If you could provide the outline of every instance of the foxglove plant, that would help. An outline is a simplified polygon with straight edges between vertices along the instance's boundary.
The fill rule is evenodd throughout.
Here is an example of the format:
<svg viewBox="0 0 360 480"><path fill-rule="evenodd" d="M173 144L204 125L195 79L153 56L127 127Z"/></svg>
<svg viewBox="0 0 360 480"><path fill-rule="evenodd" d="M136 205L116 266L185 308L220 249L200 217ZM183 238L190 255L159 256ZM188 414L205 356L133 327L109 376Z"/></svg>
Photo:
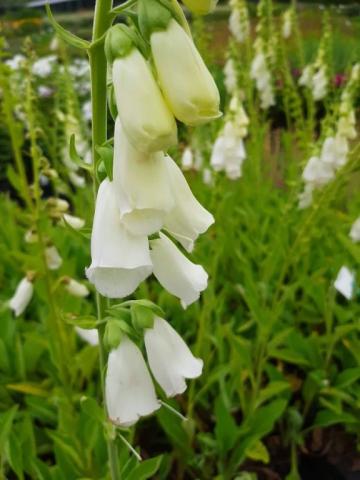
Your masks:
<svg viewBox="0 0 360 480"><path fill-rule="evenodd" d="M229 19L229 28L236 41L240 43L244 43L250 34L250 28L249 15L247 7L245 0L230 0L231 13Z"/></svg>

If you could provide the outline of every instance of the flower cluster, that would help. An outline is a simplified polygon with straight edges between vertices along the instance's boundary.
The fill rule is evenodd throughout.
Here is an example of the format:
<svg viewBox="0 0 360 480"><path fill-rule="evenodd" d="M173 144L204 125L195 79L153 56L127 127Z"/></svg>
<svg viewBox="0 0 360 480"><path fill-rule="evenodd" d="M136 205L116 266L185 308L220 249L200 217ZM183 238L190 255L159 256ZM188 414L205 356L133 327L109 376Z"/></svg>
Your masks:
<svg viewBox="0 0 360 480"><path fill-rule="evenodd" d="M294 17L294 9L291 7L284 12L283 17L282 31L282 35L284 39L288 39L291 36L293 27Z"/></svg>
<svg viewBox="0 0 360 480"><path fill-rule="evenodd" d="M302 176L305 183L304 191L299 195L299 208L304 209L311 205L314 190L322 187L335 178L337 170L344 166L347 161L349 148L349 140L353 139L356 135L355 123L356 122L352 99L354 90L360 79L360 71L359 64L355 64L353 68L349 81L343 92L339 109L339 116L335 131L336 132L326 136L321 148L320 154L311 156L306 165Z"/></svg>
<svg viewBox="0 0 360 480"><path fill-rule="evenodd" d="M250 28L249 15L246 3L244 0L230 0L231 13L229 19L229 28L232 34L236 40L240 43L244 43L249 36L250 32Z"/></svg>
<svg viewBox="0 0 360 480"><path fill-rule="evenodd" d="M234 95L230 101L229 110L224 127L214 144L211 157L210 163L215 171L224 171L229 179L236 180L242 176L242 167L243 163L246 158L246 153L243 139L247 136L249 120L238 95Z"/></svg>
<svg viewBox="0 0 360 480"><path fill-rule="evenodd" d="M274 89L271 78L271 74L268 66L266 54L265 50L263 47L263 42L260 37L256 40L255 47L255 56L252 62L250 75L253 80L255 80L258 93L260 97L260 105L262 109L266 110L271 106L275 105Z"/></svg>

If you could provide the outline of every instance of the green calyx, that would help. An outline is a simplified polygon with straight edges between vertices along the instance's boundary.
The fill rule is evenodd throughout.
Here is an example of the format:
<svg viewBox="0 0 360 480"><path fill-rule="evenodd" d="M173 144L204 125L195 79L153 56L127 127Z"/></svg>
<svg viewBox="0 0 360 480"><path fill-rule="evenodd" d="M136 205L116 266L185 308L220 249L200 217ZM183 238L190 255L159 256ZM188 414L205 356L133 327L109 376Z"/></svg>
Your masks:
<svg viewBox="0 0 360 480"><path fill-rule="evenodd" d="M145 329L152 328L154 323L155 314L151 309L139 304L135 304L131 306L131 316L132 324L135 330L139 332Z"/></svg>
<svg viewBox="0 0 360 480"><path fill-rule="evenodd" d="M142 34L145 38L149 39L152 32L157 31L166 30L170 21L173 17L172 7L170 3L160 0L140 0L138 5L139 25Z"/></svg>
<svg viewBox="0 0 360 480"><path fill-rule="evenodd" d="M105 53L108 61L111 65L117 58L123 58L130 54L130 53L134 47L138 48L142 48L142 46L138 35L136 31L123 24L116 24L108 30L105 41Z"/></svg>

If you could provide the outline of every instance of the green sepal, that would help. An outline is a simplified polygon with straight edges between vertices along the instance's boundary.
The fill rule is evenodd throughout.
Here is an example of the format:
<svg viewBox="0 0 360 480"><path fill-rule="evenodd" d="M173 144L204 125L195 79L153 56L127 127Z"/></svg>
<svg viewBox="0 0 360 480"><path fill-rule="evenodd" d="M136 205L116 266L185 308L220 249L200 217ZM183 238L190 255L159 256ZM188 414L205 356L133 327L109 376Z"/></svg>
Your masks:
<svg viewBox="0 0 360 480"><path fill-rule="evenodd" d="M143 329L153 328L155 315L153 311L150 309L138 304L133 304L131 307L131 316L132 324L135 330L141 333Z"/></svg>
<svg viewBox="0 0 360 480"><path fill-rule="evenodd" d="M96 328L97 324L97 320L95 316L91 315L75 316L69 314L64 317L64 319L67 324L73 325L83 329L92 329Z"/></svg>
<svg viewBox="0 0 360 480"><path fill-rule="evenodd" d="M104 337L104 341L108 350L116 349L119 345L123 337L123 330L119 321L110 317L106 324Z"/></svg>
<svg viewBox="0 0 360 480"><path fill-rule="evenodd" d="M70 138L69 149L69 154L72 161L80 168L92 173L92 167L91 165L84 162L78 153L76 147L75 136L73 133Z"/></svg>
<svg viewBox="0 0 360 480"><path fill-rule="evenodd" d="M105 41L105 52L107 60L111 65L117 58L122 58L129 55L133 48L137 48L145 55L146 53L144 43L136 30L123 24L116 24L108 30Z"/></svg>
<svg viewBox="0 0 360 480"><path fill-rule="evenodd" d="M173 17L173 14L171 10L171 5L166 3L166 4L157 0L140 0L138 5L139 23L140 30L143 37L149 40L151 34L155 31L159 31L166 30L170 21Z"/></svg>
<svg viewBox="0 0 360 480"><path fill-rule="evenodd" d="M149 300L145 299L139 299L137 300L131 300L123 302L120 304L113 305L111 306L111 310L116 310L123 309L127 307L131 307L134 305L139 305L151 310L157 315L160 316L164 316L164 311L157 305Z"/></svg>
<svg viewBox="0 0 360 480"><path fill-rule="evenodd" d="M113 178L113 148L109 146L98 146L95 148L100 158L97 169L98 175L102 181L104 176L103 174L106 173L106 175L112 182Z"/></svg>
<svg viewBox="0 0 360 480"><path fill-rule="evenodd" d="M114 123L118 115L118 112L116 104L115 93L114 89L113 84L112 84L108 86L108 93L107 97L108 101L108 107Z"/></svg>

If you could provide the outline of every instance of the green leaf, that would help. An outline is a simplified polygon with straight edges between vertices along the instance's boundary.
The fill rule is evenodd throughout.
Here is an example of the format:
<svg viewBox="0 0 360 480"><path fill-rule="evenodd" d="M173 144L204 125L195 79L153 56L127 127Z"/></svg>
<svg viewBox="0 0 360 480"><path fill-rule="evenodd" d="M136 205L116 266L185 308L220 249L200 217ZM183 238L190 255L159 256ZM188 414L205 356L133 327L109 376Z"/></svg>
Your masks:
<svg viewBox="0 0 360 480"><path fill-rule="evenodd" d="M51 11L49 4L46 4L45 6L48 17L51 24L60 37L67 43L77 48L84 49L90 49L90 42L84 40L63 28L55 19Z"/></svg>
<svg viewBox="0 0 360 480"><path fill-rule="evenodd" d="M329 410L320 410L317 414L311 429L318 427L328 427L335 424L343 424L344 426L347 424L355 424L360 422L352 415L348 413L337 413L333 411Z"/></svg>
<svg viewBox="0 0 360 480"><path fill-rule="evenodd" d="M18 410L18 405L14 405L13 407L3 414L1 415L0 420L0 452L2 451L9 436L11 431L13 422L15 418L17 410Z"/></svg>
<svg viewBox="0 0 360 480"><path fill-rule="evenodd" d="M16 474L19 480L24 480L23 467L23 458L22 449L16 433L12 431L9 437L7 446L6 450L7 458L11 467Z"/></svg>
<svg viewBox="0 0 360 480"><path fill-rule="evenodd" d="M290 386L288 382L278 381L273 381L263 389L261 390L257 399L257 405L259 406L264 403L268 400L275 397L281 393L282 393L289 390Z"/></svg>
<svg viewBox="0 0 360 480"><path fill-rule="evenodd" d="M99 163L99 165L98 170L100 174L103 169L105 171L107 176L112 182L113 178L113 148L110 146L97 146L96 151L100 158Z"/></svg>
<svg viewBox="0 0 360 480"><path fill-rule="evenodd" d="M345 388L349 386L360 379L360 367L356 367L358 368L350 368L343 371L339 373L335 380L335 386L339 388Z"/></svg>
<svg viewBox="0 0 360 480"><path fill-rule="evenodd" d="M146 480L153 477L156 473L160 467L163 456L159 456L140 462L130 474L127 478L127 480Z"/></svg>
<svg viewBox="0 0 360 480"><path fill-rule="evenodd" d="M268 464L270 460L270 456L268 451L265 445L260 441L258 441L248 448L245 452L246 457L256 461L260 461L265 464Z"/></svg>
<svg viewBox="0 0 360 480"><path fill-rule="evenodd" d="M80 405L83 412L91 418L96 421L100 423L102 423L106 420L104 411L98 404L95 399L88 397L82 397L80 401Z"/></svg>
<svg viewBox="0 0 360 480"><path fill-rule="evenodd" d="M69 155L73 162L81 168L87 171L91 172L93 171L93 167L89 164L85 163L79 155L76 148L75 136L73 133L70 138L69 147Z"/></svg>
<svg viewBox="0 0 360 480"><path fill-rule="evenodd" d="M236 440L238 432L237 426L234 420L229 411L226 407L223 401L222 397L218 397L215 403L215 414L216 420L215 433L219 452L222 456L229 451L233 446Z"/></svg>

